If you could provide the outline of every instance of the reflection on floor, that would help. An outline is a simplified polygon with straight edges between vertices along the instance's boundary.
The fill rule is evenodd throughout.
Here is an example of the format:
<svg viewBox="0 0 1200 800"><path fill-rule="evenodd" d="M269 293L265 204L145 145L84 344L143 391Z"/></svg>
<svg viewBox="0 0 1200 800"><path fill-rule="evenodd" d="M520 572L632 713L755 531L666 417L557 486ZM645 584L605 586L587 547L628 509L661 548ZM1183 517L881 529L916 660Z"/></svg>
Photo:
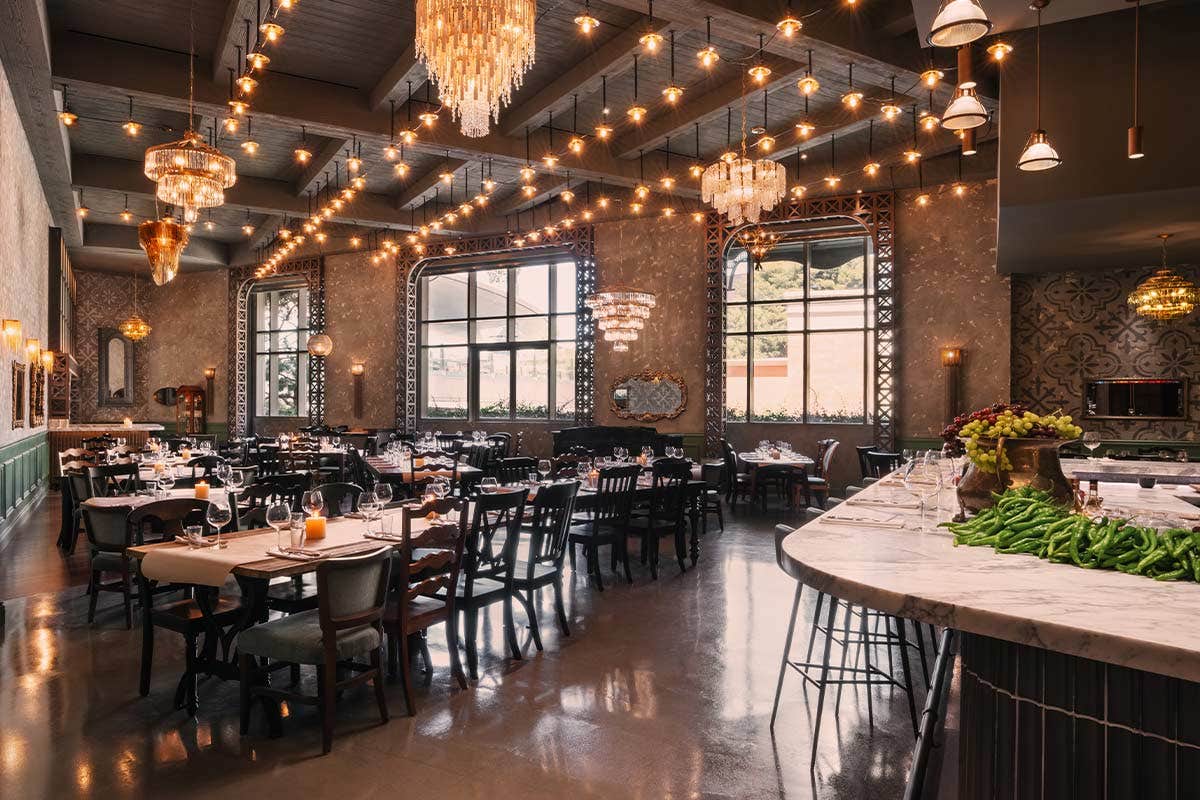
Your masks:
<svg viewBox="0 0 1200 800"><path fill-rule="evenodd" d="M804 693L794 676L787 685L774 739L767 728L793 583L775 567L771 530L777 515L738 511L722 534L714 529L702 542L701 563L680 577L671 561L657 582L635 569L635 585L612 584L600 595L574 576L569 581L570 638L558 634L548 597L540 610L546 651L539 655L524 635L525 660L505 660L499 610L482 627L480 680L467 691L452 690L447 655L435 629L432 680L417 692L418 716L405 718L399 687L388 685L392 722L380 726L369 688L352 690L341 699L333 754L322 758L315 710L292 707L281 739L268 739L260 713L248 738L238 736L236 687L212 679L201 683L201 711L194 722L172 708L173 691L182 667L181 645L160 633L150 698L137 696L140 630L124 631L117 597L105 597L95 625L86 625L86 601L79 586L10 601L0 654L0 796L26 799L108 795L150 797L276 796L290 790L311 797L353 798L407 792L446 797L705 798L899 798L913 741L903 695L877 690L874 735L868 734L863 691L847 690L837 719L827 707L816 771L810 774L809 755L815 692ZM40 572L67 586L73 572L52 549L57 526L56 510L43 512L24 534L50 542L43 557L61 562ZM0 573L0 598L22 580L11 569Z"/></svg>

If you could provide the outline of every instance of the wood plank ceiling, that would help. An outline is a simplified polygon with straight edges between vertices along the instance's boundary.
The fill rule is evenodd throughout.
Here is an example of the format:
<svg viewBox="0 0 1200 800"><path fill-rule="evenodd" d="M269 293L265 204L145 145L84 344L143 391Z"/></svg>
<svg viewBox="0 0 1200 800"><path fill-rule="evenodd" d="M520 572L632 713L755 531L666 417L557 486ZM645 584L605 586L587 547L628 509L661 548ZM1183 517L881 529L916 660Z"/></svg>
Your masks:
<svg viewBox="0 0 1200 800"><path fill-rule="evenodd" d="M196 103L199 130L216 135L219 147L237 159L239 181L196 236L224 245L229 263L244 263L279 224L297 222L331 183L345 185L350 151L361 153L365 190L332 220L343 237L375 230L407 231L481 192L485 176L496 182L487 208L451 225L457 234L531 224L531 208L557 203L558 210L537 208L538 221L562 212L561 191L571 188L579 201L605 193L618 201L643 180L653 188L668 170L678 181L669 195L655 194L648 207L699 208L699 183L688 175L689 165L710 163L747 129L764 124L763 89L747 77L747 67L762 60L773 68L765 89L768 105L767 128L780 142L770 157L788 159L789 179L805 182L813 193L822 191L831 134L838 136L838 171L855 173L865 162L871 118L876 159L896 159L913 141L911 113L888 125L877 110L893 94L907 110L943 109L954 87L944 80L932 94L920 89L918 75L931 56L918 47L909 0L829 0L806 5L804 35L788 40L774 29L786 5L772 0L662 0L650 11L644 0L606 0L589 4L601 26L585 37L573 21L585 5L575 0L538 0L537 60L489 137L464 138L444 110L434 127L421 127L416 115L440 106L413 51L414 3L391 0L301 0L278 16L285 36L267 49L271 62L252 97L248 118L233 135L222 130L231 77L253 18L268 0L110 0L49 0L54 83L65 87L79 123L69 131L73 185L84 192L91 226L118 226L127 201L136 221L154 215L153 185L140 174L143 149L178 137L187 125L187 52L191 38L197 50ZM795 82L806 70L810 51L821 90L810 98L807 116L819 126L813 137L798 137L793 125L807 113ZM925 157L954 150L958 140L940 129L917 136ZM418 127L418 141L405 149L403 176L384 151L409 126ZM637 98L650 112L642 125L631 124L624 113L634 100L634 55L638 53ZM636 38L653 27L669 42L657 55L642 54ZM857 113L842 106L853 61L854 84L867 98ZM702 68L695 54L710 41L722 57L713 69ZM528 157L537 169L532 197L523 194L520 172ZM675 106L661 96L673 73L685 95ZM296 163L292 152L302 139L315 160L306 167ZM608 143L595 139L592 128L605 118L615 131ZM581 156L567 152L567 140L577 132L587 141ZM132 116L144 126L136 138L122 131L132 103ZM552 170L539 159L552 148L561 158ZM251 136L259 146L252 156L241 146ZM948 72L952 53L934 53Z"/></svg>

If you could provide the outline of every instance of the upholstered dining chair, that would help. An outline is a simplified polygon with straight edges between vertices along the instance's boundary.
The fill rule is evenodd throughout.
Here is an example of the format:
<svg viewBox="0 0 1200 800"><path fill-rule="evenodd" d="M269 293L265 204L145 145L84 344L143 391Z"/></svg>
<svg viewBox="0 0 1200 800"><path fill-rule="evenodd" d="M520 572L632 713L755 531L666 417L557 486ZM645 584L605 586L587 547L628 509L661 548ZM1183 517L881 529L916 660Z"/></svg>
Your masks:
<svg viewBox="0 0 1200 800"><path fill-rule="evenodd" d="M383 637L382 621L387 598L392 560L390 547L383 547L365 554L325 560L317 566L319 608L252 626L238 635L240 679L240 733L248 733L252 699L260 696L317 706L321 722L323 755L332 751L337 696L343 689L371 680L379 712L384 724L389 718L383 683L382 653ZM317 695L311 696L270 686L264 681L265 671L257 663L256 656L274 661L317 667ZM339 668L348 676L339 680ZM366 663L356 660L365 657Z"/></svg>

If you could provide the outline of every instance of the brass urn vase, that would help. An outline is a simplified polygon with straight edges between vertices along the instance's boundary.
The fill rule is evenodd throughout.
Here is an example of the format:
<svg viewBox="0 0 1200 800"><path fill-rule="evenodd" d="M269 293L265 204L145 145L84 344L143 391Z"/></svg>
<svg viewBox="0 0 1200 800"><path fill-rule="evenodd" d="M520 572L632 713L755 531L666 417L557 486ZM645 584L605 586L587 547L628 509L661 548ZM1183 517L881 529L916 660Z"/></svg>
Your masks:
<svg viewBox="0 0 1200 800"><path fill-rule="evenodd" d="M1065 505L1071 504L1073 499L1071 486L1061 467L1059 450L1068 440L1041 438L1002 438L995 439L978 439L978 447L996 453L996 472L988 472L971 461L957 488L957 495L962 508L971 513L978 513L994 504L993 492L998 493L1027 486L1049 493L1054 500Z"/></svg>

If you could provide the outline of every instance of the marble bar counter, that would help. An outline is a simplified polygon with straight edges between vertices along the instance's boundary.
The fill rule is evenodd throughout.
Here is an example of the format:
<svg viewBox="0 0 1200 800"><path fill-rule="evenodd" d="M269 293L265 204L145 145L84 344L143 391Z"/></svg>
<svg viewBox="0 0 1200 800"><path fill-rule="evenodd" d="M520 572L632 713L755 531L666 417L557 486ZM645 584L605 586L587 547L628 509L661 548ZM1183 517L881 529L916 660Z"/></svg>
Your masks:
<svg viewBox="0 0 1200 800"><path fill-rule="evenodd" d="M990 547L956 547L946 529L919 531L919 514L903 486L885 479L787 536L782 545L783 568L805 585L849 602L914 620L954 629L960 633L960 797L1153 797L1161 795L1109 790L1130 775L1154 782L1140 771L1160 764L1158 756L1141 765L1131 754L1111 748L1168 748L1166 772L1187 768L1187 774L1200 779L1200 725L1184 718L1200 699L1200 585L1193 582L1159 582L1149 578L1046 562L1033 556L996 554ZM1200 525L1200 513L1178 495L1184 487L1141 488L1122 483L1101 483L1105 506L1139 509L1189 525ZM942 520L957 508L952 489L941 494ZM1176 736L1193 740L1196 747L1161 742Z"/></svg>
<svg viewBox="0 0 1200 800"><path fill-rule="evenodd" d="M1136 483L1140 477L1154 477L1158 483L1177 484L1200 484L1200 462L1179 462L1156 460L1120 460L1107 458L1087 459L1071 459L1065 458L1061 460L1064 473L1077 478L1084 482L1092 480Z"/></svg>

